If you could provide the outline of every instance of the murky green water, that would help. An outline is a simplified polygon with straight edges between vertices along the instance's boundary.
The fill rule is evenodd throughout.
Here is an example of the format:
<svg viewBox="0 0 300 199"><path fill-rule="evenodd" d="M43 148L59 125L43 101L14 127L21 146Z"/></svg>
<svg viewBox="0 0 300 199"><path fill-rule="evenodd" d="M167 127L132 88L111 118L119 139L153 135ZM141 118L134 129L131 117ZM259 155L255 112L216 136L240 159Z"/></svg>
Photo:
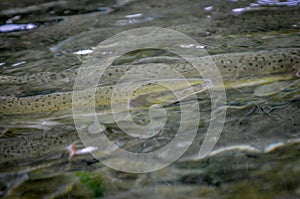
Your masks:
<svg viewBox="0 0 300 199"><path fill-rule="evenodd" d="M300 16L299 1L232 1L228 0L178 1L133 1L129 0L109 1L42 1L4 1L0 2L0 92L0 197L7 198L272 198L300 198L299 138L300 114L299 87L300 65ZM146 73L153 71L163 73L158 64L166 64L183 74L187 79L199 77L184 60L167 51L150 49L131 52L117 59L104 74L98 85L97 117L105 129L103 133L123 150L139 153L149 153L164 147L173 140L181 124L190 127L182 134L187 136L196 128L197 134L192 144L182 157L166 168L146 174L134 174L113 170L81 149L95 150L81 143L74 122L71 107L71 93L75 78L82 63L95 49L98 43L120 32L141 27L163 27L179 31L186 34L198 42L199 46L183 43L175 47L180 51L198 54L204 65L212 59L219 69L225 84L227 101L222 108L227 114L222 134L208 157L201 159L198 154L210 121L216 120L211 115L211 101L209 92L202 82L195 86L197 93L196 105L191 97L186 97L179 103L171 92L152 85L147 85L135 93L130 102L132 119L136 124L147 125L154 119L163 122L164 116L160 106L149 117L149 107L158 102L167 113L166 123L157 135L147 139L133 138L123 132L113 119L106 102L110 102L110 87L132 67L142 64ZM120 123L135 134L139 134L123 111L117 113ZM78 152L72 157L67 149L72 143ZM174 84L179 93L185 95L187 89ZM200 113L199 125L193 126L198 109ZM95 127L90 124L81 128L91 132ZM119 52L118 45L113 43L112 54ZM189 112L182 118L182 108L188 108ZM178 143L178 151L188 143ZM209 58L203 54L203 49L213 56ZM149 32L149 38L160 37ZM221 85L214 84L213 88L218 89ZM105 161L116 157L103 157ZM158 122L153 129L160 127Z"/></svg>

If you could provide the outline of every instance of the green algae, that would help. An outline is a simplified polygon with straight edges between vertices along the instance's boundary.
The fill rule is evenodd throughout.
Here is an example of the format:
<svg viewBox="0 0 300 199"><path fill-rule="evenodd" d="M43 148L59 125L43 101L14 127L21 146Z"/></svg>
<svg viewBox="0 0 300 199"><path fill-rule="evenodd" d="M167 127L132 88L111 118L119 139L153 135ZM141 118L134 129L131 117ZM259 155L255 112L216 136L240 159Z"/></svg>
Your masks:
<svg viewBox="0 0 300 199"><path fill-rule="evenodd" d="M79 171L75 173L81 183L85 186L93 193L93 197L99 198L104 196L105 188L103 182L103 180L99 174L95 172L89 172Z"/></svg>

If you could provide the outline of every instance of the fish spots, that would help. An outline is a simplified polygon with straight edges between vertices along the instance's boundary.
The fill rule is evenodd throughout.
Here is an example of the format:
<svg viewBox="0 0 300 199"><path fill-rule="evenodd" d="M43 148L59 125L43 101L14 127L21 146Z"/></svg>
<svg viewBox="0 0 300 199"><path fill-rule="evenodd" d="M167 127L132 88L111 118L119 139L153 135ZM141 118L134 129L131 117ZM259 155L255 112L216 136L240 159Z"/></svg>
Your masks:
<svg viewBox="0 0 300 199"><path fill-rule="evenodd" d="M293 52L292 50L291 54L296 55L297 55L297 52Z"/></svg>
<svg viewBox="0 0 300 199"><path fill-rule="evenodd" d="M180 67L181 65L181 69L185 71L186 69L186 65L184 64L178 64L176 68L180 68L179 65Z"/></svg>
<svg viewBox="0 0 300 199"><path fill-rule="evenodd" d="M56 80L57 79L56 74L51 74L50 77L51 80Z"/></svg>

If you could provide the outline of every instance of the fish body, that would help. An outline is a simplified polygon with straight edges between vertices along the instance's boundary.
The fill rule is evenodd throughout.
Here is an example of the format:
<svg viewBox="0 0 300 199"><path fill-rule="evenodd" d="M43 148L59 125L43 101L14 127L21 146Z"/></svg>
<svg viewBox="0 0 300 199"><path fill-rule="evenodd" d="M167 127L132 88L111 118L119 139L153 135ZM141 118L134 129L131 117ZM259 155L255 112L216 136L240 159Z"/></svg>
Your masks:
<svg viewBox="0 0 300 199"><path fill-rule="evenodd" d="M1 99L0 109L0 113L9 115L14 114L20 114L38 112L43 112L56 111L68 109L72 109L72 105L81 106L89 106L94 103L97 108L105 109L109 109L111 106L111 98L114 87L112 86L104 86L102 87L98 87L94 89L88 89L81 91L76 91L77 100L73 102L72 100L73 92L60 92L44 95L39 95L27 97L9 97ZM147 93L153 95L155 92L156 96L165 95L166 88L153 84L149 85L145 85L144 88L135 92L131 99L133 99L139 95ZM194 93L200 92L206 89L210 86L211 82L208 82L202 79L194 79L190 81L190 85L195 88ZM173 85L173 91L184 91L189 88L180 81L171 80L171 82L175 82ZM123 99L123 102L125 102L130 99ZM122 91L118 91L121 93Z"/></svg>
<svg viewBox="0 0 300 199"><path fill-rule="evenodd" d="M78 140L79 140L78 134L74 131L71 132L63 133L40 133L35 135L25 136L20 136L13 138L9 138L9 142L5 139L0 139L0 162L1 168L12 166L13 167L21 163L23 164L29 162L43 161L42 154L44 159L48 158L43 156L48 153L50 158L52 156L57 156L66 151L64 149L62 146L66 146ZM8 170L12 168L6 168Z"/></svg>
<svg viewBox="0 0 300 199"><path fill-rule="evenodd" d="M300 48L290 48L286 49L268 50L255 52L243 53L223 54L204 57L199 58L201 72L205 72L211 63L215 63L224 80L225 89L253 86L283 80L298 78L300 57ZM0 114L16 114L38 112L56 111L72 108L72 91L68 92L61 92L44 95L16 98L18 97L2 97L0 107ZM95 105L105 108L111 107L111 99L113 86L101 86L95 90L93 89L75 92L81 92L78 103L85 105L93 103L91 96L95 93ZM130 71L131 65L120 66L122 67L115 66L109 67L105 73L100 79L99 84L103 81L117 82L125 72ZM199 74L191 64L183 63L173 64L169 66L188 78L199 77ZM148 85L139 93L135 93L136 97L145 93L145 90L148 90L150 94L152 93L159 97L161 95L166 95L166 89L162 89L154 85ZM155 75L155 73L160 74L160 70L155 71L155 64L150 65L145 65L142 72ZM197 85L203 88L208 88L203 79L194 79L193 86ZM174 89L185 89L180 82L174 86ZM90 79L88 73L86 79ZM213 85L216 88L221 85ZM211 73L215 72L208 70ZM24 80L25 77L20 77ZM120 93L124 92L122 89Z"/></svg>
<svg viewBox="0 0 300 199"><path fill-rule="evenodd" d="M299 69L300 59L300 48L287 48L285 49L265 50L254 52L232 53L207 56L197 58L199 61L199 67L204 70L207 67L214 63L217 67L221 74L223 79L233 78L236 79L245 77L250 78L256 76L277 74L289 72L295 72ZM27 74L20 76L0 76L0 83L22 84L24 83L31 82L41 84L56 81L65 83L68 82L74 82L78 72L76 71L63 71L59 73L44 72L33 74ZM119 66L115 65L107 67L98 82L101 85L113 85L128 71L134 66L124 64ZM199 74L195 73L195 68L190 64L182 63L181 63L167 65L171 68L188 77L199 77ZM160 71L155 69L155 64L144 64L144 73L160 73ZM95 74L86 74L86 81ZM94 81L93 77L90 81Z"/></svg>

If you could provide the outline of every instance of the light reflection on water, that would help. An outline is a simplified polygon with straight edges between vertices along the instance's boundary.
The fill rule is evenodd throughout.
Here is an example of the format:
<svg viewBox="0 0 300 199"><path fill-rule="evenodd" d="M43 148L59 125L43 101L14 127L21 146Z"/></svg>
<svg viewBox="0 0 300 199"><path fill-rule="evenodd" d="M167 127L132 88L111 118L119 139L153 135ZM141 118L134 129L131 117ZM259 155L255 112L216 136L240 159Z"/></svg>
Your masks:
<svg viewBox="0 0 300 199"><path fill-rule="evenodd" d="M287 6L296 7L300 5L300 1L298 0L289 0L285 1L273 0L257 0L257 3L250 3L249 6L242 8L236 8L232 9L232 12L236 14L239 14L250 11L255 11L272 9L272 7L274 8L283 6Z"/></svg>

